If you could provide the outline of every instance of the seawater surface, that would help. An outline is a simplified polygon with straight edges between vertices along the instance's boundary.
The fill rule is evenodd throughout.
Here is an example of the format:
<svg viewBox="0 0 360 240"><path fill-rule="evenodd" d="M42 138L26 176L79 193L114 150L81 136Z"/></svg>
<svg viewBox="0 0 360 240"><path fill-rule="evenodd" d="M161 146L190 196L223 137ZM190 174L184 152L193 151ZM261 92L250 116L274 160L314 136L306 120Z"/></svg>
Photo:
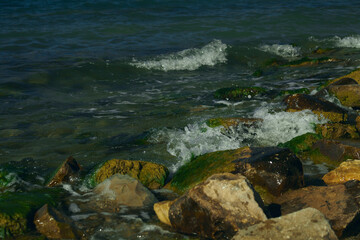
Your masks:
<svg viewBox="0 0 360 240"><path fill-rule="evenodd" d="M356 1L266 1L262 0L250 1L180 1L154 0L140 1L89 0L79 1L57 0L0 1L0 164L27 158L31 168L31 159L37 163L33 166L44 170L37 176L40 180L53 170L67 157L73 155L86 170L103 161L115 158L151 161L166 165L173 172L194 156L218 150L232 149L247 145L254 146L274 146L304 133L313 131L313 124L325 121L306 111L297 113L286 113L280 98L257 98L236 102L215 100L213 94L218 88L234 86L258 86L273 90L297 89L306 87L314 90L327 80L346 74L360 66L360 3ZM260 125L252 129L239 128L225 134L220 128L209 128L204 122L213 117L252 117L265 119ZM304 58L332 57L338 61L304 67L274 67L266 64L274 59L288 62ZM141 225L146 217L137 215L128 218L138 227L137 231L148 237L151 231L167 235L167 231L156 225ZM93 239L136 238L136 234L129 237L120 229L107 225L102 231L94 235ZM324 54L313 53L317 48L331 49ZM263 71L261 76L252 74L259 70Z"/></svg>

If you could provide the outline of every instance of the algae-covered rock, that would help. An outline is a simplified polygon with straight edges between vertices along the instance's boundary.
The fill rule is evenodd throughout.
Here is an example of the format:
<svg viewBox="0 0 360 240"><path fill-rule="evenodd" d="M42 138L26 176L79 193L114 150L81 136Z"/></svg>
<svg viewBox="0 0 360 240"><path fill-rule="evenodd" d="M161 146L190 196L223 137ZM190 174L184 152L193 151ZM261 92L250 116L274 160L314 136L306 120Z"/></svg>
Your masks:
<svg viewBox="0 0 360 240"><path fill-rule="evenodd" d="M240 173L247 177L254 187L260 194L264 201L269 202L274 195L278 195L290 189L295 189L303 186L303 172L302 165L299 159L287 149L275 148L253 148L245 147L234 150L221 151L205 154L194 159L183 166L174 174L173 179L165 187L179 193L183 193L193 187L197 184L206 180L207 178L216 173Z"/></svg>
<svg viewBox="0 0 360 240"><path fill-rule="evenodd" d="M145 186L151 189L157 189L162 187L165 183L165 181L169 173L168 169L162 165L149 162L141 161L124 160L116 159L112 159L104 163L97 167L89 177L88 181L91 186L95 186L111 176L117 173L130 176L137 179Z"/></svg>
<svg viewBox="0 0 360 240"><path fill-rule="evenodd" d="M360 107L360 85L358 84L353 84L349 85L330 85L328 88L329 93L334 95L338 98L342 105L349 107L358 108Z"/></svg>
<svg viewBox="0 0 360 240"><path fill-rule="evenodd" d="M260 95L266 92L266 89L259 87L230 87L228 88L222 88L218 90L214 93L214 97L218 99L236 101L253 98L255 96Z"/></svg>
<svg viewBox="0 0 360 240"><path fill-rule="evenodd" d="M337 122L346 121L348 116L347 111L333 103L328 101L324 101L313 96L305 94L295 94L293 95L287 96L284 100L287 106L286 111L291 112L295 112L304 110L308 109L322 118L326 118L333 122Z"/></svg>
<svg viewBox="0 0 360 240"><path fill-rule="evenodd" d="M327 86L336 82L340 80L345 78L349 78L354 80L358 83L360 84L360 69L357 69L348 74L340 77L328 82L326 85Z"/></svg>
<svg viewBox="0 0 360 240"><path fill-rule="evenodd" d="M356 180L360 181L360 160L348 160L342 163L341 163L339 167L333 170L328 173L322 178L325 183L329 185L334 184L339 184L347 182L347 181Z"/></svg>
<svg viewBox="0 0 360 240"><path fill-rule="evenodd" d="M359 138L359 134L355 126L354 125L338 123L328 123L324 124L320 124L316 125L316 132L324 138L334 139L343 138L353 138L351 139Z"/></svg>
<svg viewBox="0 0 360 240"><path fill-rule="evenodd" d="M257 123L262 121L262 119L254 118L244 118L236 117L233 117L229 118L213 118L206 121L207 126L211 127L212 128L220 126L222 126L226 128L235 127L235 128L240 124L244 124L245 126L249 126L249 127Z"/></svg>
<svg viewBox="0 0 360 240"><path fill-rule="evenodd" d="M45 204L55 205L60 198L65 195L62 190L56 189L43 189L30 192L16 192L14 193L10 192L4 193L0 195L0 230L5 236L12 235L17 235L22 234L26 232L32 228L34 214L39 208Z"/></svg>
<svg viewBox="0 0 360 240"><path fill-rule="evenodd" d="M47 184L47 186L51 186L50 187L58 185L64 182L71 181L71 178L75 176L79 172L81 168L74 158L70 156L64 161L54 173L50 179Z"/></svg>
<svg viewBox="0 0 360 240"><path fill-rule="evenodd" d="M289 148L290 150L296 154L300 154L311 150L314 143L318 141L318 140L322 138L320 135L313 133L307 133L296 137L289 141L285 143L279 144L279 147Z"/></svg>

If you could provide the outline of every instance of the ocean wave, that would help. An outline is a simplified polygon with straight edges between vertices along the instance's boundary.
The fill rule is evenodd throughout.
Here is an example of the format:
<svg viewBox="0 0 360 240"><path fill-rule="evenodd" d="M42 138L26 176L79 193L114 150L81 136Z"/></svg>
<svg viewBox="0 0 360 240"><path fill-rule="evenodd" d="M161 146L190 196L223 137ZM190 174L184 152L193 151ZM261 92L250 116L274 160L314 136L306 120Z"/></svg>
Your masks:
<svg viewBox="0 0 360 240"><path fill-rule="evenodd" d="M295 58L300 56L300 52L301 48L300 47L296 47L292 45L286 44L282 45L278 44L275 44L271 45L263 45L259 47L260 50L266 52L274 54L280 56L284 58Z"/></svg>
<svg viewBox="0 0 360 240"><path fill-rule="evenodd" d="M360 36L352 36L341 38L335 35L334 40L337 47L355 48L360 48Z"/></svg>
<svg viewBox="0 0 360 240"><path fill-rule="evenodd" d="M166 55L159 56L152 60L144 61L140 61L134 60L130 65L140 68L159 70L165 71L180 70L195 70L203 66L213 66L220 63L224 63L227 61L226 54L227 56L226 50L228 46L219 40L213 40L213 41L201 48L197 48L187 49L179 52Z"/></svg>

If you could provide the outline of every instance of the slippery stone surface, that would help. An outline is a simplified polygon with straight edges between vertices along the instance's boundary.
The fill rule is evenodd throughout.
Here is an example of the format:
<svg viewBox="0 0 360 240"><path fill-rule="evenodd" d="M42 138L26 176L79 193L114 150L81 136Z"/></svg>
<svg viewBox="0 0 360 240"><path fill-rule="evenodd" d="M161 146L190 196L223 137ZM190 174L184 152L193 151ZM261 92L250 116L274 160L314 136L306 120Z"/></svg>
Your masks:
<svg viewBox="0 0 360 240"><path fill-rule="evenodd" d="M214 93L214 97L218 99L229 100L234 101L238 101L246 99L250 99L258 95L265 93L267 91L263 88L259 87L231 87L227 88L222 88L218 90Z"/></svg>
<svg viewBox="0 0 360 240"><path fill-rule="evenodd" d="M320 117L326 118L333 122L339 122L347 120L347 112L343 109L335 104L328 101L324 101L317 98L313 96L305 94L295 94L293 95L287 96L284 100L287 106L286 111L290 112L294 112L301 111L307 109L311 110L312 112L316 114Z"/></svg>
<svg viewBox="0 0 360 240"><path fill-rule="evenodd" d="M118 173L124 175L128 175L139 180L142 184L148 188L153 189L157 189L161 188L164 184L167 177L169 173L168 169L162 165L149 162L141 161L123 160L117 159L113 159L104 163L97 167L90 177L88 181L91 186L95 186L111 176Z"/></svg>
<svg viewBox="0 0 360 240"><path fill-rule="evenodd" d="M360 106L360 85L358 84L353 84L349 85L330 85L328 88L329 93L334 95L340 100L341 104L348 107L359 108Z"/></svg>
<svg viewBox="0 0 360 240"><path fill-rule="evenodd" d="M312 186L288 192L279 197L276 203L281 204L281 211L283 215L295 212L308 207L312 207L322 212L329 221L333 229L338 237L352 235L358 233L360 230L360 200L359 196L360 192L360 183L357 181L351 181L344 184L329 186Z"/></svg>
<svg viewBox="0 0 360 240"><path fill-rule="evenodd" d="M325 183L329 185L334 184L339 184L344 183L351 180L356 180L360 181L360 160L348 160L342 163L341 163L339 167L333 170L328 173L322 178Z"/></svg>
<svg viewBox="0 0 360 240"><path fill-rule="evenodd" d="M262 240L266 239L287 240L289 239L294 240L336 240L338 239L327 220L321 212L313 208L308 208L277 218L273 218L249 227L245 229L240 229L233 238L233 240Z"/></svg>
<svg viewBox="0 0 360 240"><path fill-rule="evenodd" d="M327 123L325 124L320 124L316 125L316 132L322 136L322 137L331 139L346 138L359 138L359 134L355 126L354 125L337 123Z"/></svg>
<svg viewBox="0 0 360 240"><path fill-rule="evenodd" d="M156 197L145 187L136 179L126 175L116 174L101 183L93 190L97 195L95 203L102 208L117 209L119 206L124 205L131 207L152 207L157 201Z"/></svg>
<svg viewBox="0 0 360 240"><path fill-rule="evenodd" d="M233 235L239 228L243 228L266 220L267 218L262 208L263 204L261 199L244 176L225 173L223 174L215 174L202 183L196 186L190 190L171 204L169 212L169 217L172 227L178 231L184 233L191 234L195 233L205 238L218 239L224 239Z"/></svg>
<svg viewBox="0 0 360 240"><path fill-rule="evenodd" d="M66 216L59 211L52 207L46 204L38 210L35 215L34 221L37 231L44 235L50 239L77 239L80 237L79 234L72 224L71 219Z"/></svg>
<svg viewBox="0 0 360 240"><path fill-rule="evenodd" d="M47 186L52 187L60 184L64 182L71 181L71 177L75 176L80 170L81 168L74 158L70 156L66 159L54 173L52 177L50 179L47 184Z"/></svg>
<svg viewBox="0 0 360 240"><path fill-rule="evenodd" d="M271 147L267 148L254 148L245 147L234 150L219 151L202 155L194 159L183 166L174 174L173 179L165 187L179 193L183 193L197 184L205 180L213 174L229 172L242 174L247 177L254 187L265 201L270 201L273 195L278 195L290 189L295 189L303 186L303 171L301 162L296 156L287 149Z"/></svg>

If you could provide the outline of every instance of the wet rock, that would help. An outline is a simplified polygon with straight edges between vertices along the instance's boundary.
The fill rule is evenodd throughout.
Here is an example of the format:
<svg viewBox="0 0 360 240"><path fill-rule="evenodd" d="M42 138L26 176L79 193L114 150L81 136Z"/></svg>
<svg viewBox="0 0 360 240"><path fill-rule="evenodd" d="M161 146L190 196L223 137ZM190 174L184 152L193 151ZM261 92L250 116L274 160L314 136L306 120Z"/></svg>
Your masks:
<svg viewBox="0 0 360 240"><path fill-rule="evenodd" d="M52 177L50 177L50 179L47 184L47 186L52 187L60 184L64 182L67 182L72 180L72 176L73 177L77 175L81 168L74 158L70 156L64 161L54 173Z"/></svg>
<svg viewBox="0 0 360 240"><path fill-rule="evenodd" d="M226 173L213 175L204 182L196 186L172 203L169 210L169 219L172 227L178 231L184 233L191 234L195 233L205 238L218 239L224 239L233 235L239 228L243 228L260 222L266 220L267 218L262 208L263 204L261 199L244 176Z"/></svg>
<svg viewBox="0 0 360 240"><path fill-rule="evenodd" d="M207 126L211 127L212 128L220 126L222 126L226 128L230 128L232 127L236 128L239 124L244 124L245 126L249 126L249 127L257 123L262 121L262 119L254 118L246 118L234 117L232 118L216 118L210 119L206 121Z"/></svg>
<svg viewBox="0 0 360 240"><path fill-rule="evenodd" d="M168 169L162 165L149 162L141 161L123 160L117 159L113 159L104 163L97 167L93 173L89 177L88 181L90 185L94 186L100 183L111 176L118 173L125 175L125 174L137 179L146 187L152 189L156 189L161 188L164 184L167 177L169 173Z"/></svg>
<svg viewBox="0 0 360 240"><path fill-rule="evenodd" d="M328 87L333 86L349 85L358 84L358 82L357 81L353 79L348 77L343 77L345 78L342 78L330 84Z"/></svg>
<svg viewBox="0 0 360 240"><path fill-rule="evenodd" d="M266 92L266 89L259 87L231 87L229 88L222 88L218 90L214 93L214 97L217 99L236 101L238 101L248 99L250 99L258 95L260 95Z"/></svg>
<svg viewBox="0 0 360 240"><path fill-rule="evenodd" d="M329 185L334 184L339 184L344 183L351 180L356 180L360 181L360 160L348 160L342 163L341 163L339 167L331 171L324 176L323 179L324 182Z"/></svg>
<svg viewBox="0 0 360 240"><path fill-rule="evenodd" d="M312 149L313 144L322 138L320 135L312 133L307 133L296 137L285 143L279 144L279 147L286 148L290 149L293 153L297 154L297 156L301 156L302 153L309 151Z"/></svg>
<svg viewBox="0 0 360 240"><path fill-rule="evenodd" d="M50 239L77 239L80 237L78 231L73 227L72 220L65 215L59 211L52 207L46 204L38 210L35 215L34 219L34 223L36 227L37 231L44 235Z"/></svg>
<svg viewBox="0 0 360 240"><path fill-rule="evenodd" d="M354 80L358 83L360 83L360 69L358 69L344 76L342 76L327 83L327 86L331 84L335 84L334 83L345 78L350 78Z"/></svg>
<svg viewBox="0 0 360 240"><path fill-rule="evenodd" d="M260 194L264 201L268 202L274 195L278 195L290 189L295 189L303 186L303 171L301 162L296 156L287 149L277 148L254 148L245 147L234 150L219 151L202 155L194 159L183 166L174 174L173 179L165 187L179 193L183 193L214 174L227 172L232 173L240 173L247 177L254 187Z"/></svg>
<svg viewBox="0 0 360 240"><path fill-rule="evenodd" d="M346 121L348 116L346 111L340 107L335 104L328 101L324 101L317 98L313 96L304 94L296 94L288 96L283 100L287 106L286 111L290 112L294 112L301 111L307 109L311 110L311 111L319 116L319 117L326 118L333 122L337 122Z"/></svg>
<svg viewBox="0 0 360 240"><path fill-rule="evenodd" d="M341 104L348 107L359 108L360 106L360 85L358 84L353 84L349 85L330 85L328 88L329 93L334 95L340 100Z"/></svg>
<svg viewBox="0 0 360 240"><path fill-rule="evenodd" d="M269 239L284 240L288 239L297 240L306 240L310 239L317 240L336 240L338 239L327 220L321 212L313 208L308 208L277 218L273 218L249 227L245 229L240 229L234 237L233 240L260 240Z"/></svg>
<svg viewBox="0 0 360 240"><path fill-rule="evenodd" d="M96 199L96 204L103 208L116 209L120 207L118 206L125 205L131 207L148 207L153 205L157 200L153 194L136 179L126 175L115 174L98 185L93 191L98 195Z"/></svg>
<svg viewBox="0 0 360 240"><path fill-rule="evenodd" d="M157 216L161 222L167 225L172 226L169 217L169 212L171 205L175 202L173 201L163 201L154 204L154 210Z"/></svg>
<svg viewBox="0 0 360 240"><path fill-rule="evenodd" d="M283 215L295 212L305 208L311 207L316 209L323 213L330 223L332 228L338 237L356 234L360 231L360 198L358 197L360 193L360 185L358 181L351 181L344 184L329 186L312 186L288 192L278 198L277 203L281 205L281 210Z"/></svg>
<svg viewBox="0 0 360 240"><path fill-rule="evenodd" d="M333 58L326 57L318 58L311 58L305 57L303 58L298 60L292 61L288 63L283 64L280 66L289 67L300 67L309 66L313 66L324 63L338 62L338 60Z"/></svg>
<svg viewBox="0 0 360 240"><path fill-rule="evenodd" d="M355 126L354 125L338 123L328 123L324 124L320 124L316 125L316 132L320 135L325 138L331 139L346 138L351 138L356 139L354 138L359 138L359 134Z"/></svg>

